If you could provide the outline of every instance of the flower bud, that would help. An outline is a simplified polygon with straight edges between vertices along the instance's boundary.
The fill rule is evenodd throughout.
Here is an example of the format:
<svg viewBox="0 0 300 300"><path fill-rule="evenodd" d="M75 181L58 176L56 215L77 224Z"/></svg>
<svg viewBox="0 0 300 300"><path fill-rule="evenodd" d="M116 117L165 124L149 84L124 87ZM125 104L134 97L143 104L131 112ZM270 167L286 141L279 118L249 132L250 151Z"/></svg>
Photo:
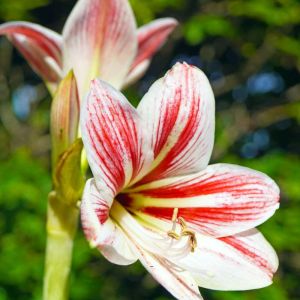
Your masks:
<svg viewBox="0 0 300 300"><path fill-rule="evenodd" d="M58 160L60 155L74 142L78 135L79 109L80 108L79 99L76 81L75 76L71 70L66 77L62 80L57 90L53 100L51 112L51 126L52 148L52 158L53 166L55 166Z"/></svg>

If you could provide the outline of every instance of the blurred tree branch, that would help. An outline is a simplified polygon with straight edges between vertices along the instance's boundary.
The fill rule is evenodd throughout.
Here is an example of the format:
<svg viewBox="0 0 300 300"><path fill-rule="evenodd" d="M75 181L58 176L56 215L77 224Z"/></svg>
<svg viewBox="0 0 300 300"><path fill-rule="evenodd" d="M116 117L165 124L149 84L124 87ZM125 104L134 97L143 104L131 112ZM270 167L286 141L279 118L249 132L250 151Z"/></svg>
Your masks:
<svg viewBox="0 0 300 300"><path fill-rule="evenodd" d="M238 71L233 74L228 75L213 83L213 87L215 96L217 97L232 91L233 88L238 86L245 82L250 76L258 72L267 61L274 55L275 49L270 45L269 41L269 37L267 36L264 42L261 46L255 53L255 54L249 58L247 62L242 68L242 70Z"/></svg>
<svg viewBox="0 0 300 300"><path fill-rule="evenodd" d="M285 92L282 96L284 104L274 106L262 109L253 113L249 112L243 104L234 104L229 108L218 113L219 120L230 120L228 125L221 134L221 139L216 141L217 144L213 156L213 160L218 160L227 153L229 149L244 135L259 129L260 128L265 128L275 123L285 119L294 118L300 122L300 84L296 84L285 91Z"/></svg>

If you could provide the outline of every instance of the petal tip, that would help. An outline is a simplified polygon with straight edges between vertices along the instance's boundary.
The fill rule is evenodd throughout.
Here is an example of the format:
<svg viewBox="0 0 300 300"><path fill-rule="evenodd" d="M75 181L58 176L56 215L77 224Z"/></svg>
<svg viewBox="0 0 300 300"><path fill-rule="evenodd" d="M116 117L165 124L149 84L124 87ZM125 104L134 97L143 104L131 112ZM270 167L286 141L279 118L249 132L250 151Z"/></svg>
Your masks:
<svg viewBox="0 0 300 300"><path fill-rule="evenodd" d="M176 73L180 74L180 76L184 76L180 73L190 71L195 72L195 74L206 81L209 85L210 86L209 80L204 72L196 66L194 65L192 65L184 61L177 61L172 67L167 74L171 74Z"/></svg>
<svg viewBox="0 0 300 300"><path fill-rule="evenodd" d="M169 26L170 28L174 28L178 26L179 24L179 23L176 19L171 17L169 17L165 18L158 19L155 21L158 21L164 24L165 26Z"/></svg>

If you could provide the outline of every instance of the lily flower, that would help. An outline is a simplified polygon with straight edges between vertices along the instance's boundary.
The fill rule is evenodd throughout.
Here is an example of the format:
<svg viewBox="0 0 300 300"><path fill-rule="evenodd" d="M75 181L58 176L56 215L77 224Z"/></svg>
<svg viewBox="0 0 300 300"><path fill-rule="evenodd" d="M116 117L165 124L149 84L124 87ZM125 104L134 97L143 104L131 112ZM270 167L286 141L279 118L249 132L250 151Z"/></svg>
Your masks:
<svg viewBox="0 0 300 300"><path fill-rule="evenodd" d="M225 163L208 165L214 144L215 105L213 92L204 73L195 67L178 63L162 78L155 82L135 110L122 94L108 84L97 79L92 82L90 92L82 106L80 122L83 142L94 178L87 180L81 204L81 218L84 232L91 246L96 247L110 262L121 265L127 265L139 260L158 282L164 286L177 299L202 299L197 286L220 290L243 290L260 288L271 284L273 275L278 266L278 260L275 252L259 231L253 228L272 216L279 205L279 189L272 179L263 173L239 166Z"/></svg>
<svg viewBox="0 0 300 300"><path fill-rule="evenodd" d="M128 0L79 0L70 14L62 31L62 35L36 24L25 22L8 22L0 26L0 35L6 35L9 39L23 55L31 66L45 81L50 91L54 92L58 84L68 73L72 69L76 77L81 98L87 90L92 79L100 77L118 89L132 83L143 75L148 67L153 56L177 25L177 21L172 18L164 18L156 20L138 29Z"/></svg>

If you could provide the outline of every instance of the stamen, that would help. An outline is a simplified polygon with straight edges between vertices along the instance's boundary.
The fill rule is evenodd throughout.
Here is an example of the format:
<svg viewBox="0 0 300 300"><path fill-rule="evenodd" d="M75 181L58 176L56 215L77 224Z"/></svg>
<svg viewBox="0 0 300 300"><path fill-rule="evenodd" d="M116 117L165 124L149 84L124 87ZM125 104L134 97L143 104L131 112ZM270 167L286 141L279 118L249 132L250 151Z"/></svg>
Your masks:
<svg viewBox="0 0 300 300"><path fill-rule="evenodd" d="M172 229L167 233L169 237L173 238L177 240L180 240L180 235L179 235L175 232L176 226L176 222L178 214L178 208L175 208L173 212L172 218L173 226L172 224Z"/></svg>
<svg viewBox="0 0 300 300"><path fill-rule="evenodd" d="M178 221L183 231L186 227L187 229L187 225L185 221L181 216L180 218L179 216Z"/></svg>
<svg viewBox="0 0 300 300"><path fill-rule="evenodd" d="M189 239L191 246L191 252L194 252L197 246L197 241L196 237L195 232L189 229L184 229L181 233L182 236L188 236L191 238Z"/></svg>
<svg viewBox="0 0 300 300"><path fill-rule="evenodd" d="M175 231L168 231L168 236L177 240L180 240L181 236L182 235L178 235Z"/></svg>
<svg viewBox="0 0 300 300"><path fill-rule="evenodd" d="M191 252L195 252L195 251L197 247L197 240L195 234L195 232L191 237L190 235L191 250Z"/></svg>
<svg viewBox="0 0 300 300"><path fill-rule="evenodd" d="M172 228L173 232L176 228L176 222L178 214L178 208L175 208L173 212L172 219L173 224Z"/></svg>
<svg viewBox="0 0 300 300"><path fill-rule="evenodd" d="M196 235L194 231L188 228L186 221L181 217L177 218L178 214L178 208L175 208L173 212L172 219L173 224L172 226L172 230L171 230L167 232L168 236L177 240L179 240L184 236L188 236L189 238L189 242L191 246L191 252L194 252L197 247L197 242ZM181 230L180 234L177 234L175 230L176 228L176 222L177 220L181 228Z"/></svg>
<svg viewBox="0 0 300 300"><path fill-rule="evenodd" d="M176 222L178 214L178 208L175 208L173 212L172 219L173 222Z"/></svg>

